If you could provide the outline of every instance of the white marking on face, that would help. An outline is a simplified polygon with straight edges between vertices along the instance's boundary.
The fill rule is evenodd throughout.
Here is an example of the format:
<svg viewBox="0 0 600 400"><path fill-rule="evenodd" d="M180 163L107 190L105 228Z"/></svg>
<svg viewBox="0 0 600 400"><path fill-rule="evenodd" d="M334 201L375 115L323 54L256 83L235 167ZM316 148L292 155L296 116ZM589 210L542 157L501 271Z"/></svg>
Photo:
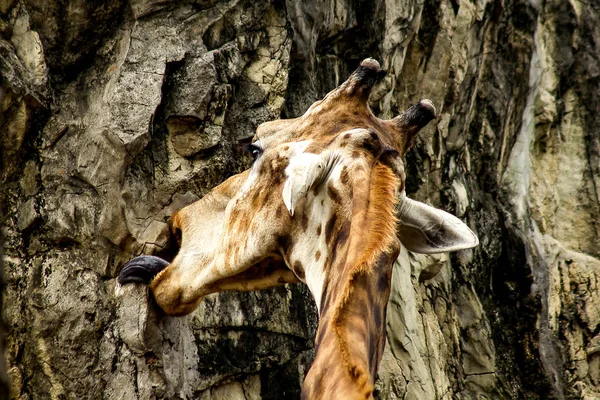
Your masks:
<svg viewBox="0 0 600 400"><path fill-rule="evenodd" d="M327 261L331 263L331 250L327 245L326 240L325 227L327 222L331 217L332 208L331 201L327 193L327 188L328 182L332 181L337 184L340 180L340 176L343 165L339 164L333 167L328 179L322 184L315 195L313 191L309 191L303 212L308 213L308 226L307 231L300 235L296 240L291 257L291 261L299 260L304 268L305 278L305 282L308 286L315 300L319 312L320 312L321 302L325 280L325 264ZM316 252L320 252L320 256L318 260L316 258ZM319 229L320 234L316 234ZM339 187L338 183L335 187Z"/></svg>
<svg viewBox="0 0 600 400"><path fill-rule="evenodd" d="M261 166L265 161L265 154L269 149L262 147L266 145L259 140L253 143L259 147L263 148L263 154L256 159L251 168L248 178L238 193L237 198L242 198L253 188L255 184L260 178L259 170L261 170ZM312 140L284 143L290 148L287 151L289 159L290 159L296 155L304 152ZM276 152L277 148L274 149ZM279 147L284 145L280 145Z"/></svg>

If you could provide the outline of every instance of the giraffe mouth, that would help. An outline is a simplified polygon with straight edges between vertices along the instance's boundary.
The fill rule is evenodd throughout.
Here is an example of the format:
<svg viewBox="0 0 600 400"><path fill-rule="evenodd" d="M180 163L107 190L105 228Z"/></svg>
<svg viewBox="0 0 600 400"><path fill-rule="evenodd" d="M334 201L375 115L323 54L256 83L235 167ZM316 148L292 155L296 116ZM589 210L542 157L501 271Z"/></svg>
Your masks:
<svg viewBox="0 0 600 400"><path fill-rule="evenodd" d="M128 283L139 283L148 284L156 275L167 267L169 263L161 258L154 256L139 256L130 260L122 269L117 278L117 282L122 285Z"/></svg>

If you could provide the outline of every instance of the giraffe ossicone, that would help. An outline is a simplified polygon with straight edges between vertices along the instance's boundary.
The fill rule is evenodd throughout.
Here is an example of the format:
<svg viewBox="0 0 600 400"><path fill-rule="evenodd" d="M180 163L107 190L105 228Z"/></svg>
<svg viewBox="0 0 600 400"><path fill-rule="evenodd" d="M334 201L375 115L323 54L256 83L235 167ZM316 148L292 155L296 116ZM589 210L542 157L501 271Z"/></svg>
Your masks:
<svg viewBox="0 0 600 400"><path fill-rule="evenodd" d="M171 219L172 230L181 232L181 246L171 264L154 256L137 256L123 268L118 278L118 283L147 282L157 303L167 314L182 315L192 312L205 295L224 290L256 290L288 283L303 282L307 284L316 302L319 313L315 360L304 381L302 393L304 399L373 399L373 386L385 342L386 307L389 298L392 267L402 245L412 251L427 253L453 251L477 246L478 239L468 226L450 214L406 197L404 189L404 165L402 159L420 129L435 117L435 108L430 100L422 100L394 119L382 120L373 115L367 103L371 89L385 74L374 59L366 59L344 83L311 106L301 117L264 123L258 127L253 145L256 158L250 169L227 180L197 202L181 209Z"/></svg>

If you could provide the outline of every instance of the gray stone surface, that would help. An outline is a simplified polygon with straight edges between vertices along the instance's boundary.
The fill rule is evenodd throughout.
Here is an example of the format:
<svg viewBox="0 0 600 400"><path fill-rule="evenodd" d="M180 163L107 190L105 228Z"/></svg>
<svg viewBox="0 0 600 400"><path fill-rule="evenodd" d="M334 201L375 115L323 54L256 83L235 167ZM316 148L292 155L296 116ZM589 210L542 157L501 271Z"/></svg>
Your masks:
<svg viewBox="0 0 600 400"><path fill-rule="evenodd" d="M342 81L366 56L378 59L389 74L374 90L370 105L379 116L389 118L421 98L433 99L440 117L424 129L407 158L407 190L410 196L458 214L480 236L480 247L452 255L420 256L403 250L396 264L388 313L388 340L376 387L379 399L589 399L600 398L600 47L600 11L595 1L445 0L420 1L274 0L218 0L169 2L152 0L111 1L0 0L0 204L4 204L4 264L6 285L1 313L8 325L6 352L11 399L262 399L299 398L300 385L311 361L316 312L306 289L299 285L252 293L225 293L209 296L195 313L182 319L161 315L143 286L115 287L115 277L125 261L138 253L172 256L175 246L167 228L168 216L249 165L239 143L250 139L259 124L280 116L294 117Z"/></svg>

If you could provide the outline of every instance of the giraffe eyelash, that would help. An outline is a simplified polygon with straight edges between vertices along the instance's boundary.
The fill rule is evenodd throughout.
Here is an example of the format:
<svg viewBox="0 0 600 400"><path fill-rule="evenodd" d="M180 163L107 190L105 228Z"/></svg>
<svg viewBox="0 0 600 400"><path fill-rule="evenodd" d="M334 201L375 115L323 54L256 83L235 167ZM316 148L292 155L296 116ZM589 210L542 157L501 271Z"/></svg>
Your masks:
<svg viewBox="0 0 600 400"><path fill-rule="evenodd" d="M244 150L248 152L252 155L253 159L256 160L263 152L263 150L258 144L254 143L249 143L251 144L244 144Z"/></svg>

